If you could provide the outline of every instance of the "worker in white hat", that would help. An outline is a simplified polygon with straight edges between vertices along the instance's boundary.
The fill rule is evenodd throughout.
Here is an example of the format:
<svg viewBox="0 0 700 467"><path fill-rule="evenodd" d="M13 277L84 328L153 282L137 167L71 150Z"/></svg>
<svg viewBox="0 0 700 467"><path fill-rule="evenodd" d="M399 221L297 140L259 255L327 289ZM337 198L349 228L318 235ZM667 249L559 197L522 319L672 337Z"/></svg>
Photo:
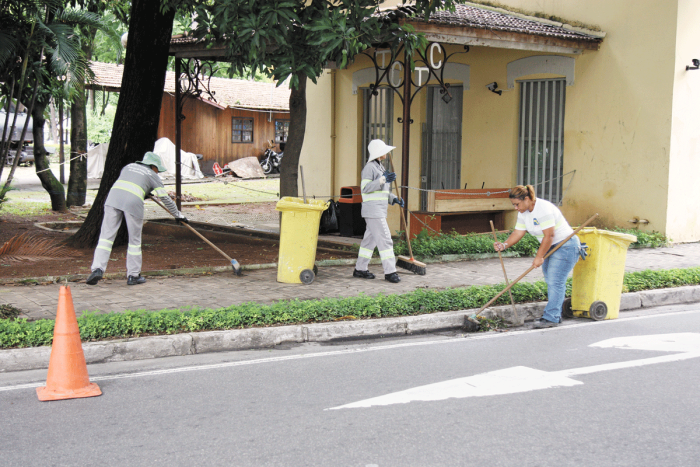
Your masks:
<svg viewBox="0 0 700 467"><path fill-rule="evenodd" d="M359 249L358 258L353 276L359 278L374 279L375 275L368 271L368 266L374 251L375 247L378 249L385 275L385 280L394 283L400 282L400 278L396 270L396 263L390 231L386 220L388 205L399 204L400 208L404 206L404 201L391 192L391 184L396 178L396 174L385 170L380 162L386 158L388 153L395 148L386 144L382 140L374 139L368 145L369 156L368 161L361 173L361 182L362 204L361 214L366 222L366 230Z"/></svg>
<svg viewBox="0 0 700 467"><path fill-rule="evenodd" d="M152 191L179 221L188 222L187 218L179 211L165 189L158 173L167 171L160 156L152 152L147 152L142 160L125 166L121 171L120 176L110 190L104 205L104 213L99 240L95 252L90 275L86 282L90 285L95 285L102 279L108 263L113 243L123 220L125 218L129 237L126 262L127 270L127 285L136 285L145 283L146 279L140 275L142 263L141 244L141 236L144 214L144 200Z"/></svg>

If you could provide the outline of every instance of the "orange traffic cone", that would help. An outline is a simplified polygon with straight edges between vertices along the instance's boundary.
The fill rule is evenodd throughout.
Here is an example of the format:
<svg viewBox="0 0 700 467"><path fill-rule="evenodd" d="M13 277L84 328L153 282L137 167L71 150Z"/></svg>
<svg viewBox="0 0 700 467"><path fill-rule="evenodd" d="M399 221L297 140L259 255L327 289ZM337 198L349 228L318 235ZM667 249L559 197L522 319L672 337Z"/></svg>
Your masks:
<svg viewBox="0 0 700 467"><path fill-rule="evenodd" d="M59 299L46 386L36 389L39 401L44 401L91 397L103 394L96 383L90 383L71 294L69 286L60 286Z"/></svg>

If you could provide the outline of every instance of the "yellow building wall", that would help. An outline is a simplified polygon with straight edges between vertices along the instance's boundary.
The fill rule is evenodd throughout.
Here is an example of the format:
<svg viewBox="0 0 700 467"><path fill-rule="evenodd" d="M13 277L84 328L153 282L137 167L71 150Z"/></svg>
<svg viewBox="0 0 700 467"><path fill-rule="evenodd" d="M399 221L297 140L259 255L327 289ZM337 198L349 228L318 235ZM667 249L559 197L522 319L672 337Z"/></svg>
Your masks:
<svg viewBox="0 0 700 467"><path fill-rule="evenodd" d="M700 237L700 186L698 179L700 175L700 70L686 70L686 66L692 66L692 59L700 59L700 30L698 26L700 19L700 8L696 0L680 0L678 4L677 25L678 32L675 53L672 132L670 150L669 187L667 225L667 235L675 241L697 241Z"/></svg>
<svg viewBox="0 0 700 467"><path fill-rule="evenodd" d="M315 85L309 80L307 84L307 115L306 130L299 163L304 169L304 178L307 196L325 200L329 199L331 194L332 174L331 168L332 164L332 119L330 107L332 82L330 74L324 72ZM302 195L301 170L298 179L299 194Z"/></svg>

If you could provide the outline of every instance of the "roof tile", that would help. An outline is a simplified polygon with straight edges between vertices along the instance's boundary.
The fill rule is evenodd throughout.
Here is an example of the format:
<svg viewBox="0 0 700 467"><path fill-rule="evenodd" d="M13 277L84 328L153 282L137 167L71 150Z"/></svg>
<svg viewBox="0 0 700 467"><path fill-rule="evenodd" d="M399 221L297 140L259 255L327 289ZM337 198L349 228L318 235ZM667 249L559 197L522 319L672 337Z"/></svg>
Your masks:
<svg viewBox="0 0 700 467"><path fill-rule="evenodd" d="M221 106L246 109L261 110L289 111L289 102L290 90L286 82L277 87L275 83L266 83L237 79L231 79L212 77L209 84L211 90L217 103ZM107 87L120 89L124 66L99 62L91 62L90 66L95 75L92 87ZM175 93L174 72L167 71L164 92ZM207 99L207 95L203 93L202 98Z"/></svg>

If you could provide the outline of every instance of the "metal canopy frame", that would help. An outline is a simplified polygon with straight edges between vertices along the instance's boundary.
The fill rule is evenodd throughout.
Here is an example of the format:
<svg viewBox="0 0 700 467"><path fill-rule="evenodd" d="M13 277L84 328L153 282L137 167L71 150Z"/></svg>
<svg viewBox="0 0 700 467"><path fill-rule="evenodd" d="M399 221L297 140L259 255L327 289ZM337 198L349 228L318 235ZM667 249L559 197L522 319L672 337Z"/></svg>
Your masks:
<svg viewBox="0 0 700 467"><path fill-rule="evenodd" d="M391 59L386 67L380 66L377 60L377 51L383 52L381 48L375 48L371 55L365 52L361 53L371 59L375 69L375 83L370 85L371 93L370 98L379 94L376 90L380 87L387 87L393 90L400 98L403 106L403 115L396 120L402 124L402 161L401 196L408 206L409 160L410 126L414 121L411 117L411 105L415 97L428 83L433 78L438 81L443 101L448 104L452 99L449 89L450 85L444 81L444 72L450 58L457 54L469 53L470 47L465 45L463 51L459 51L449 54L440 42L431 42L423 51L415 50L419 57L413 63L425 65L423 67L413 67L418 70L427 70L428 76L424 82L415 82L411 72L410 59L403 45L395 51L391 51ZM389 73L399 65L403 70L403 80L398 84L394 84ZM436 65L431 54L437 49L444 58ZM404 62L398 61L398 55L404 51Z"/></svg>
<svg viewBox="0 0 700 467"><path fill-rule="evenodd" d="M210 101L216 102L213 92L210 91L210 81L214 71L214 67L213 63L208 61L204 63L195 58L190 58L185 61L179 57L175 57L175 89L176 111L175 119L176 127L175 155L176 179L176 207L181 211L181 200L182 196L181 189L181 123L185 118L183 111L185 98L199 98L205 93Z"/></svg>

